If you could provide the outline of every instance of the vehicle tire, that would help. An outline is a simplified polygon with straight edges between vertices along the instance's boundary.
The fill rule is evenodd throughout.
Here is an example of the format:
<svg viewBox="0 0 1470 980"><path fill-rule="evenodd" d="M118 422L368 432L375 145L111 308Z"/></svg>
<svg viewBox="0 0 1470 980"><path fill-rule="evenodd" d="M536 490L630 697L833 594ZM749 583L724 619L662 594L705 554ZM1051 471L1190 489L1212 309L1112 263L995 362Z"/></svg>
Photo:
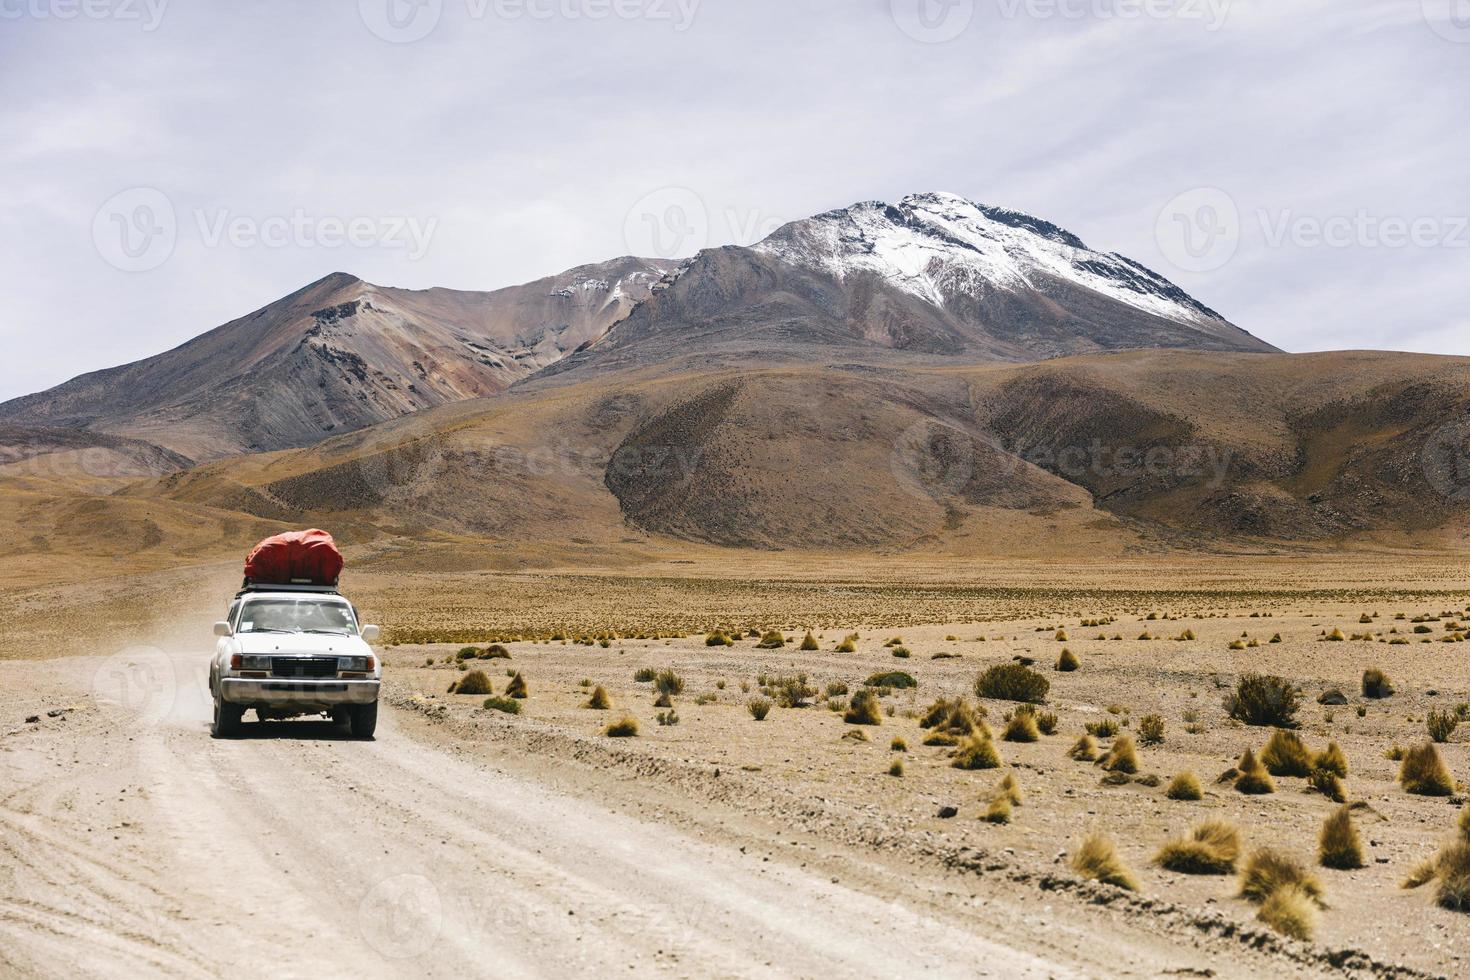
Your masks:
<svg viewBox="0 0 1470 980"><path fill-rule="evenodd" d="M211 728L211 735L215 738L232 738L239 734L243 715L245 710L243 706L224 701L217 694L214 699L214 707Z"/></svg>
<svg viewBox="0 0 1470 980"><path fill-rule="evenodd" d="M353 706L350 715L351 733L356 739L370 739L374 737L378 714L378 701L368 704Z"/></svg>
<svg viewBox="0 0 1470 980"><path fill-rule="evenodd" d="M350 726L352 714L349 708L345 707L338 707L332 709L330 713L330 724L337 726Z"/></svg>

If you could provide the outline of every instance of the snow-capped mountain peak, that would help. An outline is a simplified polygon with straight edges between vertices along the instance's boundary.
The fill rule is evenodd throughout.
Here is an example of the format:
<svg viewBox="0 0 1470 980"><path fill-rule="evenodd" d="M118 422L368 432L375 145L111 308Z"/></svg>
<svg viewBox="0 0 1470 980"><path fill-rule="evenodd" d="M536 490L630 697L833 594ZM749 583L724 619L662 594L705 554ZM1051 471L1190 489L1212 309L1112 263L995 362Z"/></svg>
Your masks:
<svg viewBox="0 0 1470 980"><path fill-rule="evenodd" d="M910 195L898 203L865 202L788 224L754 248L796 265L818 270L842 279L867 273L943 309L959 296L974 298L992 290L1043 290L1056 283L1083 288L1152 315L1185 324L1212 326L1224 323L1223 318L1156 273L1122 255L1092 251L1077 236L1044 219L1018 211L978 204L954 194L934 192Z"/></svg>

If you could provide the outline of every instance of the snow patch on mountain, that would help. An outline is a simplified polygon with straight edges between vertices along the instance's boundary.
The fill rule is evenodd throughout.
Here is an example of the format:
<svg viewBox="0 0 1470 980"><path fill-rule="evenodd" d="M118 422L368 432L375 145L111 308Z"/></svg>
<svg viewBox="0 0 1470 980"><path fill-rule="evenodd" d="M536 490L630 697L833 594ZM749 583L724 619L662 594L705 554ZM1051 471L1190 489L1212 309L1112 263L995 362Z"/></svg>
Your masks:
<svg viewBox="0 0 1470 980"><path fill-rule="evenodd" d="M754 247L756 251L845 280L852 275L872 274L941 309L959 297L979 297L989 290L1045 289L1047 278L1070 283L1145 312L1181 323L1218 326L1224 319L1155 272L1121 255L1093 251L1074 235L1045 220L1022 212L978 204L953 194L929 193L908 196L899 203L865 202L786 225Z"/></svg>

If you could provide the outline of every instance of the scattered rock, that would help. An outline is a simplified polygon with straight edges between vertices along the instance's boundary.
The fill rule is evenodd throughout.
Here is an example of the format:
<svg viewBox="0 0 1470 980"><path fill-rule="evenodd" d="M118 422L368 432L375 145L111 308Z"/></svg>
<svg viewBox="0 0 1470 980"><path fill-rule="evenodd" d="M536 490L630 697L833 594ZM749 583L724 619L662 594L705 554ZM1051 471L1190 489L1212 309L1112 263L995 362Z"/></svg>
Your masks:
<svg viewBox="0 0 1470 980"><path fill-rule="evenodd" d="M956 817L959 813L957 806L948 805L944 805L939 808L937 815L940 819L950 819Z"/></svg>
<svg viewBox="0 0 1470 980"><path fill-rule="evenodd" d="M32 715L26 717L25 722L28 724L34 724L39 723L40 719L40 715Z"/></svg>
<svg viewBox="0 0 1470 980"><path fill-rule="evenodd" d="M1319 704L1326 705L1345 705L1349 703L1348 699L1342 691L1336 688L1332 688L1322 693L1317 700Z"/></svg>

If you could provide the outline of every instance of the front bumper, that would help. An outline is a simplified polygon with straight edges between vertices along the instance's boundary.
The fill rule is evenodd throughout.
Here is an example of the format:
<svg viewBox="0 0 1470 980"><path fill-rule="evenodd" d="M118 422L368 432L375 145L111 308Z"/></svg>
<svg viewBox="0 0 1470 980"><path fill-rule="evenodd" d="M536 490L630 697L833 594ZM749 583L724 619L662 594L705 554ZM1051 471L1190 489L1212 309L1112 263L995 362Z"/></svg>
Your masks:
<svg viewBox="0 0 1470 980"><path fill-rule="evenodd" d="M249 707L306 707L351 704L369 704L378 700L381 684L379 680L266 680L235 678L222 678L219 682L221 696L224 701Z"/></svg>

